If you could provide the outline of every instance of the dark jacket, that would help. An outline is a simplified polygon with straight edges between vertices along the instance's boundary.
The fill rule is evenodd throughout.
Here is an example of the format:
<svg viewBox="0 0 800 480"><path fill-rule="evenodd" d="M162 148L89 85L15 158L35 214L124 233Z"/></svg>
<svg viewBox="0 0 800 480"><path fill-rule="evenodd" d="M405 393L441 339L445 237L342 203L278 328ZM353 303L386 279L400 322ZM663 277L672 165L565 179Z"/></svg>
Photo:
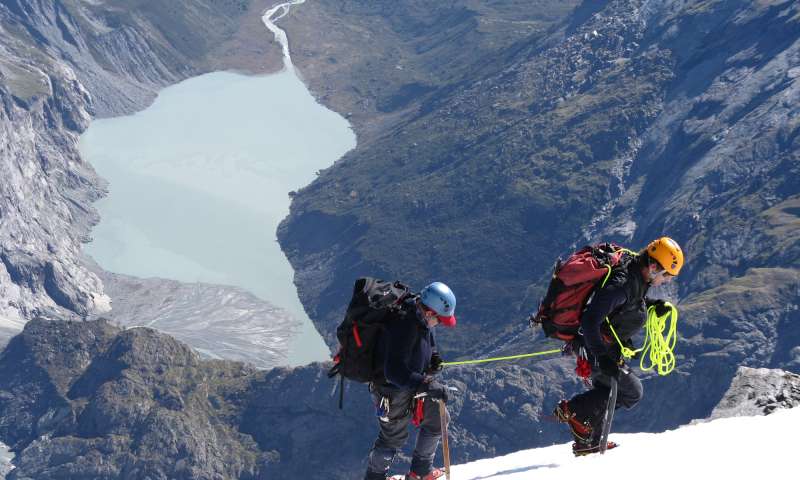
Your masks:
<svg viewBox="0 0 800 480"><path fill-rule="evenodd" d="M433 330L428 328L417 312L417 308L412 297L404 303L401 311L390 313L391 317L386 320L386 328L379 338L376 344L376 359L383 359L385 382L374 382L376 383L408 390L417 390L424 380L424 373L429 367L432 353L436 350Z"/></svg>
<svg viewBox="0 0 800 480"><path fill-rule="evenodd" d="M646 317L645 296L649 287L641 274L642 265L638 259L634 258L621 267L613 270L611 276L604 287L597 289L581 318L581 327L585 345L594 358L606 354L619 359L620 351L619 345L608 326L607 317L621 341L628 342L645 325Z"/></svg>

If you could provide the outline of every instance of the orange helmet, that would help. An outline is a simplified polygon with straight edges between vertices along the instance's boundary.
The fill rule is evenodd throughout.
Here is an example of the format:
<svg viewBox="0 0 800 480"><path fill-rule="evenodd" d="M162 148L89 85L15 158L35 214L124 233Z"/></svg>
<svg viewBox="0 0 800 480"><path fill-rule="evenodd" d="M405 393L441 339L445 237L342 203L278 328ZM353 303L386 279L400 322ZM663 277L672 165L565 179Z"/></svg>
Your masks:
<svg viewBox="0 0 800 480"><path fill-rule="evenodd" d="M656 261L670 274L674 276L678 275L684 263L684 255L679 245L672 239L668 237L662 237L653 241L647 246L646 250L649 256Z"/></svg>

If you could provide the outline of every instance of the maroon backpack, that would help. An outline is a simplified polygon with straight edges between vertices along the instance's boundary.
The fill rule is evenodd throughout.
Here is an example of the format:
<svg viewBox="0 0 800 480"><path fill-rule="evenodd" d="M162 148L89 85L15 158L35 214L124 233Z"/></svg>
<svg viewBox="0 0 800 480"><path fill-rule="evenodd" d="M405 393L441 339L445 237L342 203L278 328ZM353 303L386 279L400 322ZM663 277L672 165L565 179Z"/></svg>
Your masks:
<svg viewBox="0 0 800 480"><path fill-rule="evenodd" d="M587 246L569 256L563 263L559 257L554 267L552 278L546 294L540 305L537 313L531 318L532 324L540 324L548 337L570 341L579 333L581 315L596 287L603 286L611 274L612 269L627 262L623 257L629 257L630 251L612 243L602 243L597 245Z"/></svg>

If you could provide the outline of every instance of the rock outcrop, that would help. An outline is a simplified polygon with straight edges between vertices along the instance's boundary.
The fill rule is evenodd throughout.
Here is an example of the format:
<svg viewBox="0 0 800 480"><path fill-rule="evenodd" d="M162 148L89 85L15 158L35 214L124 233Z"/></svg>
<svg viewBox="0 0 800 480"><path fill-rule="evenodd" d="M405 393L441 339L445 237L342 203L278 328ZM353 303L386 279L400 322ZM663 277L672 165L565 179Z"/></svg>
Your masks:
<svg viewBox="0 0 800 480"><path fill-rule="evenodd" d="M27 324L24 331L10 342L0 360L2 374L0 434L18 454L9 479L33 478L252 478L260 455L252 442L241 436L227 419L227 403L220 400L254 370L233 362L216 369L214 363L202 361L189 347L151 329L141 328L122 330L105 322L59 322L34 320Z"/></svg>
<svg viewBox="0 0 800 480"><path fill-rule="evenodd" d="M729 388L718 405L714 408L709 419L713 419L740 416L749 416L768 415L779 409L792 408L800 406L800 375L780 370L760 368L756 369L740 366Z"/></svg>

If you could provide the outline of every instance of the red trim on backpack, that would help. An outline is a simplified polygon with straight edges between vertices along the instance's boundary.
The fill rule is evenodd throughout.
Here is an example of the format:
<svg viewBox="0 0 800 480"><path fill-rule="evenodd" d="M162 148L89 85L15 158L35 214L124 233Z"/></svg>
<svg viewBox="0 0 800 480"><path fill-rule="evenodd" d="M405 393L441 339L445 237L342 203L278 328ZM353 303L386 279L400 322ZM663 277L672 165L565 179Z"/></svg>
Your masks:
<svg viewBox="0 0 800 480"><path fill-rule="evenodd" d="M356 325L354 321L353 328L353 334L357 347L360 348L363 346L357 327L357 323Z"/></svg>

